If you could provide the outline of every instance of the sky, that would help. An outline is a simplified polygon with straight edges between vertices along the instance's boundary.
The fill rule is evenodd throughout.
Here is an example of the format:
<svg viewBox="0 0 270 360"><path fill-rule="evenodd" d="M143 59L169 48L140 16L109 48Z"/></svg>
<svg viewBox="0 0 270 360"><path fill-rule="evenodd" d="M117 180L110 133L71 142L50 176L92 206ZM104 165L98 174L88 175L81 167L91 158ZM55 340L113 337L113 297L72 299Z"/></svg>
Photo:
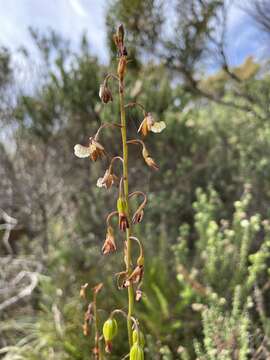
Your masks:
<svg viewBox="0 0 270 360"><path fill-rule="evenodd" d="M30 26L44 32L50 27L71 41L71 45L76 49L78 45L82 32L85 31L92 47L92 52L99 57L102 62L106 63L108 56L106 48L105 17L105 7L109 0L0 0L0 45L5 45L14 52L22 45L28 47L31 53L35 51L29 35L28 28ZM233 6L229 16L229 29L227 41L230 44L228 52L229 62L233 65L238 65L244 60L246 56L251 54L260 59L265 54L265 41L261 33L256 29L251 20L238 6Z"/></svg>

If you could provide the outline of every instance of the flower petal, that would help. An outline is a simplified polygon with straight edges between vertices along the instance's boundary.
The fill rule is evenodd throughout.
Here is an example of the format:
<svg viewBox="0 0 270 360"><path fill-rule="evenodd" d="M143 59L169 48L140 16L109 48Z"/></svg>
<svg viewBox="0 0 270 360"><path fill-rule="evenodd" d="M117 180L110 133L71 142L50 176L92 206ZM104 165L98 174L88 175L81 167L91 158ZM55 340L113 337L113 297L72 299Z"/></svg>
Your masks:
<svg viewBox="0 0 270 360"><path fill-rule="evenodd" d="M105 186L104 185L103 178L98 178L97 183L96 182L97 187L101 188Z"/></svg>
<svg viewBox="0 0 270 360"><path fill-rule="evenodd" d="M163 131L166 127L166 125L164 121L160 121L162 122L155 122L151 127L151 131L155 133L159 133Z"/></svg>
<svg viewBox="0 0 270 360"><path fill-rule="evenodd" d="M90 156L90 148L79 144L76 144L74 147L74 153L77 157L82 158L84 158Z"/></svg>

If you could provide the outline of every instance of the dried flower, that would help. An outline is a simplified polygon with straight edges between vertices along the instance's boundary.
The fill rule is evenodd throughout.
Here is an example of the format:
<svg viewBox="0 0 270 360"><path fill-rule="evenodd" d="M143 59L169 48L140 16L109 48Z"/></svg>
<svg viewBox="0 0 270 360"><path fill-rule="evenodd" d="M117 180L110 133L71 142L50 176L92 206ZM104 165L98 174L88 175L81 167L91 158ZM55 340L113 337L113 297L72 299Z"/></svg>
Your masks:
<svg viewBox="0 0 270 360"><path fill-rule="evenodd" d="M128 278L126 279L124 283L124 287L126 287L130 286L130 284L134 283L139 283L141 280L143 275L144 269L143 265L139 265L141 266L136 266L136 267Z"/></svg>
<svg viewBox="0 0 270 360"><path fill-rule="evenodd" d="M121 197L119 197L117 203L117 207L119 219L119 229L123 231L127 231L125 230L130 227L129 226L127 211L127 204L125 200Z"/></svg>
<svg viewBox="0 0 270 360"><path fill-rule="evenodd" d="M142 294L142 291L139 289L137 289L135 295L135 300L138 302L141 300L143 292Z"/></svg>
<svg viewBox="0 0 270 360"><path fill-rule="evenodd" d="M113 97L111 92L108 86L106 81L104 81L104 83L100 85L99 94L99 96L102 102L106 104L107 103L111 101L113 101Z"/></svg>
<svg viewBox="0 0 270 360"><path fill-rule="evenodd" d="M139 223L142 221L144 214L144 209L147 201L147 197L145 193L141 191L136 191L129 194L129 198L131 198L135 196L143 196L144 198L143 202L140 205L137 209L132 218L132 223L135 224Z"/></svg>
<svg viewBox="0 0 270 360"><path fill-rule="evenodd" d="M103 334L105 342L106 345L105 350L107 353L111 353L112 349L112 342L113 338L117 335L118 330L118 326L116 320L114 319L108 318L110 319L106 320L103 326Z"/></svg>
<svg viewBox="0 0 270 360"><path fill-rule="evenodd" d="M83 329L83 333L85 336L89 335L90 331L90 326L92 322L94 317L93 308L93 303L90 303L86 312L85 311L84 320Z"/></svg>
<svg viewBox="0 0 270 360"><path fill-rule="evenodd" d="M81 286L80 292L80 296L82 299L86 299L86 290L88 287L88 283L85 283L85 284Z"/></svg>
<svg viewBox="0 0 270 360"><path fill-rule="evenodd" d="M138 132L141 132L143 136L145 136L147 135L149 131L151 131L155 133L160 133L166 126L165 122L161 121L162 122L156 122L153 117L151 113L147 113L145 117L140 125Z"/></svg>
<svg viewBox="0 0 270 360"><path fill-rule="evenodd" d="M104 176L98 179L97 182L97 186L101 188L103 187L107 189L110 189L112 185L116 183L118 180L117 176L116 176L112 173L111 169L107 169L105 172Z"/></svg>
<svg viewBox="0 0 270 360"><path fill-rule="evenodd" d="M102 289L103 287L103 283L100 283L96 285L93 289L94 294L98 294Z"/></svg>
<svg viewBox="0 0 270 360"><path fill-rule="evenodd" d="M155 170L159 170L159 168L155 161L154 160L154 159L149 156L145 158L144 159L147 165Z"/></svg>
<svg viewBox="0 0 270 360"><path fill-rule="evenodd" d="M92 161L95 161L105 155L105 150L103 146L94 138L90 137L89 140L89 144L88 146L84 146L79 144L76 144L74 147L74 152L77 157L81 158L90 157Z"/></svg>
<svg viewBox="0 0 270 360"><path fill-rule="evenodd" d="M114 232L112 227L110 225L107 229L106 239L105 240L104 244L102 248L102 253L105 255L109 254L115 251L116 251L116 246L114 236Z"/></svg>
<svg viewBox="0 0 270 360"><path fill-rule="evenodd" d="M158 166L152 157L150 157L150 156L144 144L143 146L142 155L147 165L155 170L158 170L159 168Z"/></svg>
<svg viewBox="0 0 270 360"><path fill-rule="evenodd" d="M135 224L140 223L142 220L144 215L144 211L143 208L139 207L141 208L138 208L137 210L134 214L132 218L132 223Z"/></svg>

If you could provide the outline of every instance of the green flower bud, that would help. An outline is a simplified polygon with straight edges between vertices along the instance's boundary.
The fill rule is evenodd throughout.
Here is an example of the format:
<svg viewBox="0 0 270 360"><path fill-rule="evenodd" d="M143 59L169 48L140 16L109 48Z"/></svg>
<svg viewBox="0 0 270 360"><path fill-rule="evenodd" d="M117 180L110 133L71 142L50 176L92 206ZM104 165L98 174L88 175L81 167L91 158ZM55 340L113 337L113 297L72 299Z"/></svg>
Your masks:
<svg viewBox="0 0 270 360"><path fill-rule="evenodd" d="M125 200L126 199L124 199L121 197L119 197L117 201L117 207L118 213L122 214L126 214L127 210L127 204Z"/></svg>
<svg viewBox="0 0 270 360"><path fill-rule="evenodd" d="M130 360L144 360L144 352L142 347L136 342L132 347L130 353Z"/></svg>
<svg viewBox="0 0 270 360"><path fill-rule="evenodd" d="M110 341L116 336L118 331L118 327L117 323L115 319L110 319L106 320L103 326L103 335L106 342L109 341Z"/></svg>
<svg viewBox="0 0 270 360"><path fill-rule="evenodd" d="M144 347L145 343L145 339L143 333L140 331L134 330L132 336L133 340L133 344L137 343L142 347Z"/></svg>

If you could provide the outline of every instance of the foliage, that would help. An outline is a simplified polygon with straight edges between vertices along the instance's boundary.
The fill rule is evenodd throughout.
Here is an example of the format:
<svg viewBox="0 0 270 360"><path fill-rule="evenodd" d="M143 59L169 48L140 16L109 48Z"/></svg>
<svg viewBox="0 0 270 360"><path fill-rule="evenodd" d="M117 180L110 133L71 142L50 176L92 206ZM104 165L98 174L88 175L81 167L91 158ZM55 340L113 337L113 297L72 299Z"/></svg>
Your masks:
<svg viewBox="0 0 270 360"><path fill-rule="evenodd" d="M269 63L248 58L237 67L230 67L219 54L220 66L215 74L208 75L202 70L213 49L209 36L214 34L211 27L223 13L223 1L195 1L189 2L177 1L178 30L173 38L163 31L167 20L157 11L162 2L138 2L112 1L107 16L108 34L118 18L126 22L129 45L133 46L137 61L128 63L126 82L126 102L137 101L153 111L154 118L167 123L166 131L154 139L150 134L147 138L147 148L159 161L160 173L150 175L147 167L142 167L136 146L130 148L130 175L135 188L140 188L149 194L145 221L135 228L137 236L143 239L146 254L144 286L145 294L135 310L146 338L145 354L147 359L227 359L266 359L270 357L269 287L269 215L270 188ZM1 238L1 264L5 274L1 276L0 306L31 285L31 276L38 276L39 282L30 294L21 297L1 311L0 355L6 360L27 359L86 359L90 357L89 342L82 334L83 305L79 299L80 285L87 282L92 285L103 280L106 290L100 293L98 301L104 310L100 313L101 321L106 320L115 304L126 311L122 293L117 290L114 271L122 262L121 256L114 254L109 261L100 256L104 234L103 225L107 207L113 209L117 200L110 189L105 193L94 185L103 170L103 164L80 163L71 152L76 141L83 143L104 122L117 122L119 103L116 98L109 108L100 105L98 90L100 79L112 69L103 65L91 54L86 38L82 37L80 50L73 52L68 43L52 32L44 35L31 31L43 62L42 75L34 92L18 91L16 101L10 91L14 83L12 55L4 50L0 60L1 98L1 128L4 132L0 143ZM139 110L127 109L129 137L135 137L143 116ZM120 327L111 359L119 359L129 348ZM119 152L120 137L113 137L105 129L101 139L115 155ZM192 30L191 23L198 27L200 19L204 19L198 32ZM192 3L198 13L192 14ZM148 61L149 50L154 61Z"/></svg>

